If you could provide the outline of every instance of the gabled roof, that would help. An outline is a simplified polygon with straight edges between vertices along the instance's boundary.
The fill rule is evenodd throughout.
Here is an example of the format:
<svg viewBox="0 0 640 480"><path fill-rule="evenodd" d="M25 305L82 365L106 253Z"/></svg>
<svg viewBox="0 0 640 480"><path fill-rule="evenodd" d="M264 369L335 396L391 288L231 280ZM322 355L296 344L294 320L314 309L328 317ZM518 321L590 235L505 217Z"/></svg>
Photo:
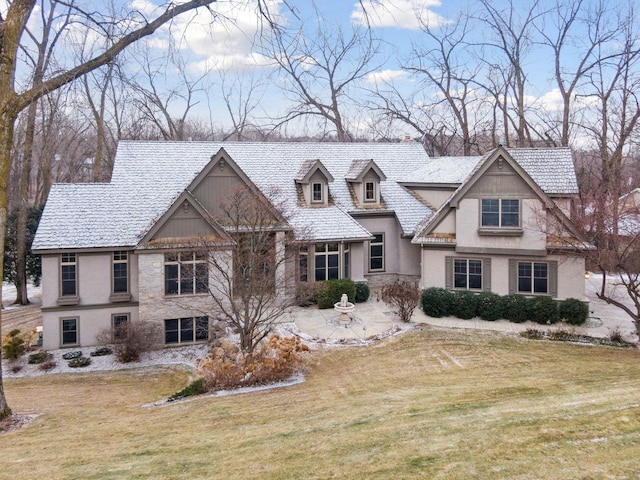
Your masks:
<svg viewBox="0 0 640 480"><path fill-rule="evenodd" d="M66 249L125 247L135 248L150 230L210 163L211 157L222 149L255 186L263 193L277 192L289 223L299 232L306 230L301 226L312 225L315 239L357 239L371 236L348 214L358 210L351 197L346 179L347 172L354 160L373 159L387 177L379 186L387 208L396 214L404 235L411 234L418 223L433 211L396 182L405 172L419 169L429 158L419 143L322 143L202 142L121 141L118 146L110 184L55 185L52 189L32 249L39 251ZM330 189L334 205L321 208L308 208L298 205L295 179L308 159L316 159L334 179Z"/></svg>
<svg viewBox="0 0 640 480"><path fill-rule="evenodd" d="M386 177L382 171L378 166L372 158L367 160L354 160L346 174L345 180L349 182L361 182L366 174L372 169L380 179L381 181L386 180Z"/></svg>
<svg viewBox="0 0 640 480"><path fill-rule="evenodd" d="M315 160L308 160L303 162L298 173L295 177L295 181L298 183L308 183L310 178L315 172L319 170L324 175L328 182L332 182L335 180L331 174L325 167L319 159Z"/></svg>
<svg viewBox="0 0 640 480"><path fill-rule="evenodd" d="M504 148L511 156L528 174L541 189L548 195L554 196L575 195L579 193L571 149L562 147L563 148ZM431 158L417 170L409 172L401 178L399 182L404 185L439 185L456 186L465 181L484 156L469 156L467 157L439 157Z"/></svg>
<svg viewBox="0 0 640 480"><path fill-rule="evenodd" d="M569 220L560 210L546 193L534 180L527 170L516 161L511 154L512 150L500 146L481 158L475 167L461 184L452 194L446 202L431 216L424 219L417 227L415 236L411 243L424 243L431 232L446 216L452 208L456 208L459 202L465 195L493 164L495 161L502 160L508 163L544 204L547 209L551 209L558 220L575 236L580 236Z"/></svg>

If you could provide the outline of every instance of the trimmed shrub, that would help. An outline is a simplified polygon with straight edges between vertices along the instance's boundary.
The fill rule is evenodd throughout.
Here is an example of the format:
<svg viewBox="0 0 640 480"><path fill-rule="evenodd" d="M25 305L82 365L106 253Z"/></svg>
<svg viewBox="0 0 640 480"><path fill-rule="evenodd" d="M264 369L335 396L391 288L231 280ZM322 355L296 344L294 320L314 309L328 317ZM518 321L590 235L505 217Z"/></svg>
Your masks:
<svg viewBox="0 0 640 480"><path fill-rule="evenodd" d="M453 297L452 314L461 319L470 319L477 316L478 308L478 297L472 292L464 290L454 291Z"/></svg>
<svg viewBox="0 0 640 480"><path fill-rule="evenodd" d="M582 325L587 320L589 312L588 304L575 298L568 298L560 303L559 308L559 318L572 325Z"/></svg>
<svg viewBox="0 0 640 480"><path fill-rule="evenodd" d="M558 310L558 304L551 297L545 296L538 296L530 300L532 311L532 320L539 324L548 325L556 323L559 321Z"/></svg>
<svg viewBox="0 0 640 480"><path fill-rule="evenodd" d="M418 305L420 300L420 289L416 283L395 281L394 283L384 287L381 292L383 301L400 317L400 320L406 323L410 322L414 311Z"/></svg>
<svg viewBox="0 0 640 480"><path fill-rule="evenodd" d="M80 356L72 359L68 362L69 367L74 368L78 368L85 367L91 364L91 358L89 357Z"/></svg>
<svg viewBox="0 0 640 480"><path fill-rule="evenodd" d="M90 351L90 356L94 357L103 356L109 355L113 353L112 349L108 347L100 347L95 350L91 352Z"/></svg>
<svg viewBox="0 0 640 480"><path fill-rule="evenodd" d="M97 341L104 346L109 344L113 344L113 350L119 363L126 363L138 361L141 354L150 351L156 347L159 342L159 326L153 322L143 321L130 321L121 324L112 331L111 329L103 329L97 336Z"/></svg>
<svg viewBox="0 0 640 480"><path fill-rule="evenodd" d="M68 352L62 355L62 358L65 360L70 360L81 357L82 355L82 351L70 351L72 352Z"/></svg>
<svg viewBox="0 0 640 480"><path fill-rule="evenodd" d="M356 290L355 283L350 279L338 279L334 280L329 280L325 282L321 282L318 286L316 294L319 309L324 309L333 308L335 304L341 301L342 294L347 294L349 301L354 302L356 294Z"/></svg>
<svg viewBox="0 0 640 480"><path fill-rule="evenodd" d="M170 396L167 400L170 402L191 396L198 395L205 393L206 389L204 379L201 378L196 380L191 383L186 387Z"/></svg>
<svg viewBox="0 0 640 480"><path fill-rule="evenodd" d="M488 321L493 321L504 318L503 304L499 295L491 292L483 292L477 295L478 305L478 316L482 319Z"/></svg>
<svg viewBox="0 0 640 480"><path fill-rule="evenodd" d="M13 360L15 360L25 353L26 349L25 341L20 334L20 329L12 329L9 333L3 340L2 351L3 349L3 358Z"/></svg>
<svg viewBox="0 0 640 480"><path fill-rule="evenodd" d="M29 355L28 360L28 364L41 364L52 357L52 355L45 351L40 351Z"/></svg>
<svg viewBox="0 0 640 480"><path fill-rule="evenodd" d="M355 303L361 303L366 302L369 298L370 294L370 290L367 284L363 282L355 282Z"/></svg>
<svg viewBox="0 0 640 480"><path fill-rule="evenodd" d="M448 290L436 287L430 287L423 291L421 300L423 312L428 316L437 318L451 315L453 300L453 294Z"/></svg>
<svg viewBox="0 0 640 480"><path fill-rule="evenodd" d="M532 319L532 312L530 303L528 299L522 295L515 294L505 296L501 297L501 300L504 317L508 320L515 323L522 323Z"/></svg>

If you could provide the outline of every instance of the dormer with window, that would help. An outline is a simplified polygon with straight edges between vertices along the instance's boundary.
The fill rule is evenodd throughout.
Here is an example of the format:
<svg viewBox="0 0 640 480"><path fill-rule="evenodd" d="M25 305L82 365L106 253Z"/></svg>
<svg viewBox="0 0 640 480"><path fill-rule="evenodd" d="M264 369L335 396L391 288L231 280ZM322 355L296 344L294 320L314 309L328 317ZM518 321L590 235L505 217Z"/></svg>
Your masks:
<svg viewBox="0 0 640 480"><path fill-rule="evenodd" d="M380 186L382 181L386 180L386 176L373 160L357 160L353 161L347 174L345 179L351 185L351 190L355 196L358 204L364 208L372 206L379 206L381 203Z"/></svg>
<svg viewBox="0 0 640 480"><path fill-rule="evenodd" d="M305 204L311 206L327 206L329 198L329 183L333 182L334 178L319 160L310 160L303 163L295 179L296 184L301 188Z"/></svg>

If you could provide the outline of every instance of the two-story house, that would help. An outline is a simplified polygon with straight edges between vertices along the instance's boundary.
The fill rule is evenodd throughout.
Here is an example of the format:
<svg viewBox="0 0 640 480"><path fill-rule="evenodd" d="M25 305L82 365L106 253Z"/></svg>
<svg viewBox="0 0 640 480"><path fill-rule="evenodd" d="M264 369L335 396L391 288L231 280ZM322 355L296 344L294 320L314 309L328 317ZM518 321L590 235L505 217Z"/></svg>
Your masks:
<svg viewBox="0 0 640 480"><path fill-rule="evenodd" d="M579 238L568 217L577 186L569 149L496 149L482 157L429 158L419 143L267 143L122 141L118 147L111 181L107 184L56 184L51 190L32 249L42 255L44 347L49 348L95 345L97 333L125 322L144 320L159 323L166 346L208 340L210 316L193 312L211 312L211 300L205 290L215 280L205 254L186 247L186 239L205 238L224 249L232 241L231 226L221 218L220 205L241 186L266 199L279 199L272 205L282 213L272 224L276 251L286 251L289 239L298 237L295 262L288 264L297 282L312 282L345 277L377 287L399 278L420 282L420 286L551 296L555 298L584 298L584 261L572 240Z"/></svg>

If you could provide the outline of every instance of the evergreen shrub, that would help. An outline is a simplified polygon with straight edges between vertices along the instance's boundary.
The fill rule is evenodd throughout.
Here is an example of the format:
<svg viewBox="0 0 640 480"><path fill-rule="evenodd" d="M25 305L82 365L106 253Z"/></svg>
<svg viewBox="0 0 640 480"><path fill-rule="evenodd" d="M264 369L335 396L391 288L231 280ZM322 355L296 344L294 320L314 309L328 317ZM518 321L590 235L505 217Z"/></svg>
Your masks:
<svg viewBox="0 0 640 480"><path fill-rule="evenodd" d="M421 301L423 311L428 316L437 318L451 315L453 300L453 294L448 290L436 287L431 287L423 290Z"/></svg>
<svg viewBox="0 0 640 480"><path fill-rule="evenodd" d="M494 321L505 317L504 316L503 303L500 296L491 292L483 292L477 295L478 301L478 316L482 319L488 321Z"/></svg>
<svg viewBox="0 0 640 480"><path fill-rule="evenodd" d="M529 300L522 295L516 294L512 294L501 297L502 306L505 318L510 321L516 323L523 323L532 318L531 306Z"/></svg>
<svg viewBox="0 0 640 480"><path fill-rule="evenodd" d="M558 310L558 303L549 296L537 296L530 300L532 311L532 320L539 324L547 325L556 323L559 321Z"/></svg>
<svg viewBox="0 0 640 480"><path fill-rule="evenodd" d="M465 290L454 291L453 297L452 314L461 319L470 319L478 315L478 297L472 292Z"/></svg>
<svg viewBox="0 0 640 480"><path fill-rule="evenodd" d="M559 308L559 317L563 320L572 325L582 325L587 320L589 312L588 304L575 298L568 298L560 303Z"/></svg>
<svg viewBox="0 0 640 480"><path fill-rule="evenodd" d="M316 295L319 309L324 309L333 308L335 303L340 302L342 294L347 294L349 301L354 302L356 294L356 290L355 283L350 279L336 279L323 282L317 287Z"/></svg>
<svg viewBox="0 0 640 480"><path fill-rule="evenodd" d="M367 284L363 282L355 282L355 303L362 303L367 301L370 295L370 290Z"/></svg>

